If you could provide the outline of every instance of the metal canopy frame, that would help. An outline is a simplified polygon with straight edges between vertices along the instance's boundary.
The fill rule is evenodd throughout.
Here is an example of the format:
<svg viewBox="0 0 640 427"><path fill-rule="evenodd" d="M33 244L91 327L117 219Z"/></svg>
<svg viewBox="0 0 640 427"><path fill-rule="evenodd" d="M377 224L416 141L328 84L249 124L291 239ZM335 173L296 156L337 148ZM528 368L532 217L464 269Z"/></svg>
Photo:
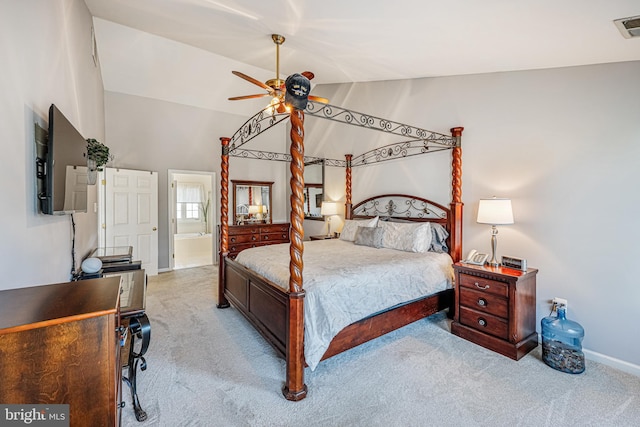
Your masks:
<svg viewBox="0 0 640 427"><path fill-rule="evenodd" d="M352 158L351 167L361 166L390 160L452 149L459 146L459 138L362 113L329 104L323 104L309 100L304 113L310 116L338 122L352 126L360 127L411 139L391 144L368 151ZM277 113L270 107L266 107L247 120L232 136L224 154L234 157L276 161L291 162L291 154L255 150L240 149L244 145L257 136L291 117L289 113ZM342 160L313 157L304 157L304 163L312 161L325 160L326 166L341 167L347 167L347 162Z"/></svg>

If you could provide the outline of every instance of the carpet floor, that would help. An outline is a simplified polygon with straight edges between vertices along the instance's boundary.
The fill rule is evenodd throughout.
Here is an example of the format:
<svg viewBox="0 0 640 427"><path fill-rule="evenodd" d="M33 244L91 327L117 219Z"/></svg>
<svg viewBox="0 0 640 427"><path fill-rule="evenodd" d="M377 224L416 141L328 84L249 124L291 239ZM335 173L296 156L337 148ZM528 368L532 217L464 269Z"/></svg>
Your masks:
<svg viewBox="0 0 640 427"><path fill-rule="evenodd" d="M562 373L542 363L539 347L517 362L450 334L450 322L442 312L322 362L315 371L306 370L307 398L299 402L285 401L280 390L284 379L285 363L233 307L221 310L216 308L217 267L206 266L163 273L149 279L147 295L147 314L152 325L151 342L146 358L149 369L138 373L138 388L141 404L149 418L143 422L135 420L128 388L124 385L123 394L126 405L122 413L123 426L435 426L640 426L640 378L588 360L585 373L577 375Z"/></svg>

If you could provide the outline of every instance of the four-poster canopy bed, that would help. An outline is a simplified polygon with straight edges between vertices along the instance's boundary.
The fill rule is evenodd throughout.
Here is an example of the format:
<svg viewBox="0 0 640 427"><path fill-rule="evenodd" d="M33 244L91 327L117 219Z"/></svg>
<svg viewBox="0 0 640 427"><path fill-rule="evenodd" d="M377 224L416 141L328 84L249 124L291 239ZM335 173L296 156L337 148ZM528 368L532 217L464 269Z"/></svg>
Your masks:
<svg viewBox="0 0 640 427"><path fill-rule="evenodd" d="M298 401L306 397L307 388L304 382L304 368L325 359L447 308L453 309L453 289L450 287L397 303L357 319L340 330L312 364L305 360L305 290L303 279L304 230L303 187L304 163L319 159L304 156L304 114L401 136L412 140L389 145L355 157L347 153L345 161L324 159L326 165L346 168L346 188L345 219L351 221L383 218L392 221L399 218L401 222L440 224L448 233L448 254L426 254L433 257L439 255L446 256L446 269L462 258L461 152L460 142L463 127L451 128L451 135L441 134L355 112L331 105L319 104L309 101L306 107L292 109L291 113L277 114L263 110L250 119L230 138L222 137L221 176L220 257L219 270L218 308L227 308L231 302L286 360L286 377L282 392L288 400ZM250 158L290 162L291 186L290 240L287 259L289 268L283 283L279 283L228 257L229 157ZM354 167L431 152L440 150L452 150L452 169L451 178L452 196L449 207L418 197L394 194L370 198L354 205L352 201L352 171ZM291 120L290 153L286 154L240 149L243 145L262 132L288 118ZM310 243L335 245L347 243L335 240ZM279 245L245 250L238 255L261 249L275 249ZM395 249L367 249L371 251L395 251ZM314 276L305 276L305 282L314 280ZM311 252L321 250L316 245Z"/></svg>

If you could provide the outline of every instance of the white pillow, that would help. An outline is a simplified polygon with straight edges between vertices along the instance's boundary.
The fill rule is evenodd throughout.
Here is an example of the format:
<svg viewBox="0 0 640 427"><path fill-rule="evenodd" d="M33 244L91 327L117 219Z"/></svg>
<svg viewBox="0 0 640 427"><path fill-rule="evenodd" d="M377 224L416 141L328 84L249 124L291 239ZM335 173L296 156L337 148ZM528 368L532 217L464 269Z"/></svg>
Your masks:
<svg viewBox="0 0 640 427"><path fill-rule="evenodd" d="M431 230L429 222L417 223L400 223L379 221L378 226L384 229L382 244L383 247L393 249L410 252L418 252L422 253L428 251L431 244L432 236Z"/></svg>
<svg viewBox="0 0 640 427"><path fill-rule="evenodd" d="M358 227L376 227L378 223L378 216L370 219L358 220L345 220L343 228L340 235L340 239L348 241L354 241L355 237Z"/></svg>

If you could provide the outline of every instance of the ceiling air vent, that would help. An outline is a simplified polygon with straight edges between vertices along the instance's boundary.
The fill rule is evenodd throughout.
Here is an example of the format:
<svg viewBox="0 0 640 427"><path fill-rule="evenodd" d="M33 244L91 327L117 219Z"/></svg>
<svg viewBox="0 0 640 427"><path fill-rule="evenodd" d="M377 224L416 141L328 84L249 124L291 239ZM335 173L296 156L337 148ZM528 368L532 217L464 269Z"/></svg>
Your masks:
<svg viewBox="0 0 640 427"><path fill-rule="evenodd" d="M640 37L640 16L631 17L619 19L613 21L623 36L623 37L627 38Z"/></svg>

